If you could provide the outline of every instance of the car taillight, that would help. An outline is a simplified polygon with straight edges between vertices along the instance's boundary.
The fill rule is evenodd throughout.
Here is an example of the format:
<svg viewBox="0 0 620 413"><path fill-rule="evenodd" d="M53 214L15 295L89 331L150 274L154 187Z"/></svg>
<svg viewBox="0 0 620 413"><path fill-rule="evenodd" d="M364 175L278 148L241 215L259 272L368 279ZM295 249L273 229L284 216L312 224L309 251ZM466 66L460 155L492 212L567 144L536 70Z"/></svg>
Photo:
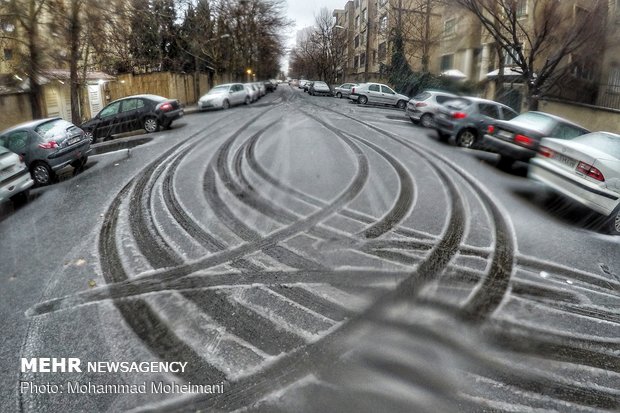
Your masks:
<svg viewBox="0 0 620 413"><path fill-rule="evenodd" d="M535 141L531 138L527 136L519 134L514 135L514 142L517 143L527 146L533 146L534 142Z"/></svg>
<svg viewBox="0 0 620 413"><path fill-rule="evenodd" d="M354 86L351 90L351 93L354 94L355 93L355 89Z"/></svg>
<svg viewBox="0 0 620 413"><path fill-rule="evenodd" d="M554 151L547 147L543 146L542 145L539 149L539 154L544 157L551 158L555 155Z"/></svg>
<svg viewBox="0 0 620 413"><path fill-rule="evenodd" d="M169 103L165 103L161 105L160 108L161 111L165 112L169 111L173 109L172 105Z"/></svg>
<svg viewBox="0 0 620 413"><path fill-rule="evenodd" d="M452 115L453 118L456 119L463 119L467 117L467 114L462 112L454 112Z"/></svg>
<svg viewBox="0 0 620 413"><path fill-rule="evenodd" d="M577 171L582 173L595 179L602 182L606 180L605 179L602 173L598 169L593 166L581 161L577 165L576 169Z"/></svg>
<svg viewBox="0 0 620 413"><path fill-rule="evenodd" d="M58 145L56 141L52 140L45 142L39 144L38 147L44 149L54 149L58 147Z"/></svg>
<svg viewBox="0 0 620 413"><path fill-rule="evenodd" d="M423 107L427 106L427 104L423 102L419 102L414 105L417 107Z"/></svg>
<svg viewBox="0 0 620 413"><path fill-rule="evenodd" d="M495 130L495 127L492 125L488 125L487 130L487 131L489 134L493 134Z"/></svg>
<svg viewBox="0 0 620 413"><path fill-rule="evenodd" d="M25 160L24 155L19 155L18 154L20 163L25 163Z"/></svg>

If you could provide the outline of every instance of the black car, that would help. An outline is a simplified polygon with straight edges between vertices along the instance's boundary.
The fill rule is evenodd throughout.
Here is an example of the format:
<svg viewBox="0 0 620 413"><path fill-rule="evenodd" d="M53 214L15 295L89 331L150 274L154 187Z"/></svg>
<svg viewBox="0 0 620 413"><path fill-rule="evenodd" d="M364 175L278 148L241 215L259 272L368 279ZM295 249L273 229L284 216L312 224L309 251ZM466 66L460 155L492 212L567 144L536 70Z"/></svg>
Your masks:
<svg viewBox="0 0 620 413"><path fill-rule="evenodd" d="M178 100L170 99L155 95L134 95L114 101L105 107L92 119L81 125L86 135L94 142L100 138L108 138L114 134L144 129L147 133L157 132L160 128L169 129L173 121L183 116L184 112Z"/></svg>
<svg viewBox="0 0 620 413"><path fill-rule="evenodd" d="M558 116L536 111L531 111L522 114L509 121L497 121L490 125L483 139L483 146L500 155L500 165L506 167L511 165L516 160L528 162L538 151L542 137L549 137L563 139L571 139L591 132L579 125Z"/></svg>
<svg viewBox="0 0 620 413"><path fill-rule="evenodd" d="M472 97L459 97L446 101L443 105L438 108L435 118L435 127L441 140L447 140L454 136L457 145L462 147L473 148L477 147L484 134L487 130L489 124L495 120L509 120L518 115L514 110L507 106L494 101Z"/></svg>

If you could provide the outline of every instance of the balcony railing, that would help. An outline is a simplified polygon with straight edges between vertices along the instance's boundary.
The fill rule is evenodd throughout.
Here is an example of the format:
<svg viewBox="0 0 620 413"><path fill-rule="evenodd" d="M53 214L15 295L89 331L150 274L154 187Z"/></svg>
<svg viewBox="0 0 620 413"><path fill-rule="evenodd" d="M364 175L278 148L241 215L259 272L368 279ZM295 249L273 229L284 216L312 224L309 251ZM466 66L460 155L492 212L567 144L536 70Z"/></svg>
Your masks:
<svg viewBox="0 0 620 413"><path fill-rule="evenodd" d="M597 106L601 106L614 109L620 109L620 85L600 85L597 102Z"/></svg>

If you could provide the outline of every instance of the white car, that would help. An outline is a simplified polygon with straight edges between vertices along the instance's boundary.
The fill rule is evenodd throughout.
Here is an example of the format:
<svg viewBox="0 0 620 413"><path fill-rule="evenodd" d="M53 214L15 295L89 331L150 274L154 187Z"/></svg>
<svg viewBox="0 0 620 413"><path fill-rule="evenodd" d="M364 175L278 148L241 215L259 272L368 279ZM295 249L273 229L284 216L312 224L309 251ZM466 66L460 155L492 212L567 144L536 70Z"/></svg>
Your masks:
<svg viewBox="0 0 620 413"><path fill-rule="evenodd" d="M28 197L28 191L34 184L29 171L22 157L1 146L0 147L0 202L9 199L16 204L26 203Z"/></svg>
<svg viewBox="0 0 620 413"><path fill-rule="evenodd" d="M259 90L257 86L252 83L245 83L244 86L245 87L247 92L250 97L250 102L254 102L258 100L260 96L259 95Z"/></svg>
<svg viewBox="0 0 620 413"><path fill-rule="evenodd" d="M199 110L216 109L227 109L232 106L251 102L250 101L250 97L243 84L238 83L227 84L219 85L213 88L199 99L198 104Z"/></svg>
<svg viewBox="0 0 620 413"><path fill-rule="evenodd" d="M363 83L352 87L349 98L358 103L364 105L369 103L374 104L388 105L395 106L400 109L405 109L410 98L404 95L397 93L387 85L375 83Z"/></svg>
<svg viewBox="0 0 620 413"><path fill-rule="evenodd" d="M565 140L554 138L542 138L538 154L530 162L529 177L543 183L551 189L564 195L607 217L607 228L611 234L620 235L620 135L604 132L594 132L569 140Z"/></svg>

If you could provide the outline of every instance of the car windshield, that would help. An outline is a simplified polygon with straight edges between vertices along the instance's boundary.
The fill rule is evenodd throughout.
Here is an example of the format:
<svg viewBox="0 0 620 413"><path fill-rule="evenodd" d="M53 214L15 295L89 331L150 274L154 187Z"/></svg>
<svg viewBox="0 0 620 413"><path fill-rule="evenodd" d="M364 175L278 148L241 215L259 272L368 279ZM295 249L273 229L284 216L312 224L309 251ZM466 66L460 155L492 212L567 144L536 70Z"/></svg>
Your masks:
<svg viewBox="0 0 620 413"><path fill-rule="evenodd" d="M44 123L40 125L35 128L35 132L44 139L47 140L53 139L64 135L67 129L73 127L71 123L61 119L56 119Z"/></svg>
<svg viewBox="0 0 620 413"><path fill-rule="evenodd" d="M619 160L620 160L620 135L617 135L605 133L591 133L575 138L574 142L580 143L597 149L610 155Z"/></svg>
<svg viewBox="0 0 620 413"><path fill-rule="evenodd" d="M620 133L620 0L0 0L0 143L17 156L0 156L0 413L231 412L300 413L620 412L620 157L614 136Z"/></svg>

